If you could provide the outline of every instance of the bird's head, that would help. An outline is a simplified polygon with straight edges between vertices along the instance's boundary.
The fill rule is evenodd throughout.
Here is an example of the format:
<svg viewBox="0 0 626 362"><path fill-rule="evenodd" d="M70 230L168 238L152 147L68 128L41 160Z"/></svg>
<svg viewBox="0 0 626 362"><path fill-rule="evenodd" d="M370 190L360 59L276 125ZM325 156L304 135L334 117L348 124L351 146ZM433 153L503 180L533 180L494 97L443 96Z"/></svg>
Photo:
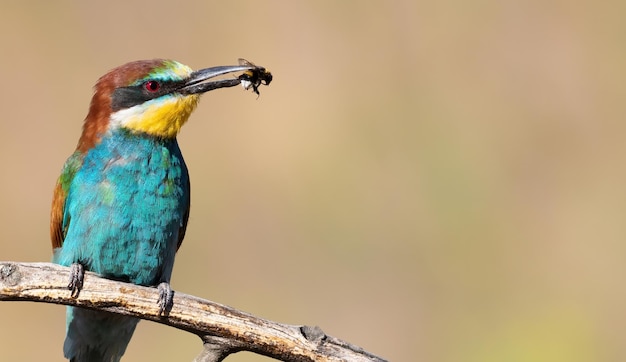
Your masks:
<svg viewBox="0 0 626 362"><path fill-rule="evenodd" d="M94 146L106 132L116 129L124 129L130 132L165 138L174 138L195 108L201 94L210 90L239 84L238 79L208 81L214 77L229 73L253 69L249 66L220 66L194 71L187 66L172 60L155 59L131 62L113 69L98 80L88 113L83 128L83 132L77 148L81 151L85 151Z"/></svg>

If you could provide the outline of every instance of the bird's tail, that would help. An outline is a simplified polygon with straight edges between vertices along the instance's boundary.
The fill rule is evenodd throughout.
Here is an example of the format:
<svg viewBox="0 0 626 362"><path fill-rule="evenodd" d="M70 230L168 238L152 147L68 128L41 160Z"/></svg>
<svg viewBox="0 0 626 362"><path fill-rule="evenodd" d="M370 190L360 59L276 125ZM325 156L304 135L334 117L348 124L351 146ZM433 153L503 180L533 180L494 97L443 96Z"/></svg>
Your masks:
<svg viewBox="0 0 626 362"><path fill-rule="evenodd" d="M64 355L72 362L118 362L124 353L134 331L139 319L105 312L72 307L67 308L67 332L64 344Z"/></svg>

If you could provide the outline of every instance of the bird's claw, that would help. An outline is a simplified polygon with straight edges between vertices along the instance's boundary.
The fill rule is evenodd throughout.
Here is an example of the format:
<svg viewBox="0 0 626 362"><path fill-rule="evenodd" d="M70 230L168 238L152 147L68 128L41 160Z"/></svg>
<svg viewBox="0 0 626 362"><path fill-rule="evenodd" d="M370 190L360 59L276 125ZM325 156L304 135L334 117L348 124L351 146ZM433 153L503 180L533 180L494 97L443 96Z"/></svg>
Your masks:
<svg viewBox="0 0 626 362"><path fill-rule="evenodd" d="M173 292L169 283L167 282L162 282L158 285L159 297L157 304L159 308L159 315L164 316L168 314L171 309L173 305Z"/></svg>
<svg viewBox="0 0 626 362"><path fill-rule="evenodd" d="M85 271L83 265L79 263L73 263L70 267L70 279L67 287L71 292L71 297L77 298L83 286L84 276Z"/></svg>

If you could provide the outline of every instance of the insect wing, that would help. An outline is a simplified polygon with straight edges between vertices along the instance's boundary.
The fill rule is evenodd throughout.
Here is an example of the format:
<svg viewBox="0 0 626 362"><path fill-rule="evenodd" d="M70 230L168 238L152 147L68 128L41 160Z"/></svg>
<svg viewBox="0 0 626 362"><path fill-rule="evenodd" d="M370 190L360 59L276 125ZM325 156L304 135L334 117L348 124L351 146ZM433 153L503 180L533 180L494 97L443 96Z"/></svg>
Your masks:
<svg viewBox="0 0 626 362"><path fill-rule="evenodd" d="M253 63L248 61L248 60L241 58L239 58L238 61L239 65L244 66L249 66L254 67L256 68L257 66Z"/></svg>

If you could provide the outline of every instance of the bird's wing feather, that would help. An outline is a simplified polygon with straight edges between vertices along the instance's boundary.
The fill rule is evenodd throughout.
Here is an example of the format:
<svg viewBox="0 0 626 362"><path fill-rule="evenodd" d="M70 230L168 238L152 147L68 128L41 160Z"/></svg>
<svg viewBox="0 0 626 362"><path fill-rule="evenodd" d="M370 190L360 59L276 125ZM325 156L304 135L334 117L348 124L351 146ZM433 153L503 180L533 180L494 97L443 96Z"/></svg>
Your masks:
<svg viewBox="0 0 626 362"><path fill-rule="evenodd" d="M50 233L52 245L53 249L61 247L65 238L70 221L68 216L65 213L65 202L72 181L76 173L82 165L83 159L83 154L76 152L69 157L64 165L62 172L55 187L51 210Z"/></svg>
<svg viewBox="0 0 626 362"><path fill-rule="evenodd" d="M185 235L189 217L190 211L190 183L188 173L187 176L187 184L186 191L187 189L186 198L187 198L186 203L186 207L185 212L183 216L183 222L179 230L177 248L177 252L180 247L183 241Z"/></svg>

